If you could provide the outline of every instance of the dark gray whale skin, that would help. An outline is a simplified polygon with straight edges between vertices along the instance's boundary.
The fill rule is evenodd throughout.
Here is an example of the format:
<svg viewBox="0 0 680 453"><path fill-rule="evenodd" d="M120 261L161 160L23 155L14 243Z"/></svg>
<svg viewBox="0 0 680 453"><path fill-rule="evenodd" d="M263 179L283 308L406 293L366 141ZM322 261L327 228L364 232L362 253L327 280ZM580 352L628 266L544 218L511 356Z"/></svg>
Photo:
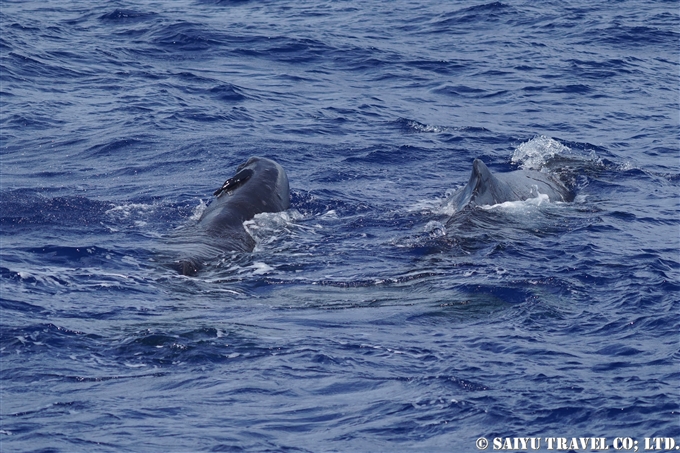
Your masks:
<svg viewBox="0 0 680 453"><path fill-rule="evenodd" d="M279 212L288 209L290 205L289 183L286 173L278 163L265 158L251 157L248 161L238 167L236 175L226 181L222 187L215 192L216 197L205 210L195 226L185 228L177 232L167 239L164 250L180 257L171 263L171 267L184 275L194 275L204 266L204 262L217 257L227 251L251 252L255 246L255 241L244 228L243 222L252 219L256 214L268 212Z"/></svg>
<svg viewBox="0 0 680 453"><path fill-rule="evenodd" d="M575 194L556 178L549 174L531 170L519 170L511 172L492 174L485 164L477 158L473 162L473 168L468 184L456 192L447 200L447 204L452 204L458 212L468 206L492 205L510 201L521 201L536 197L540 194L546 194L552 202L572 202Z"/></svg>

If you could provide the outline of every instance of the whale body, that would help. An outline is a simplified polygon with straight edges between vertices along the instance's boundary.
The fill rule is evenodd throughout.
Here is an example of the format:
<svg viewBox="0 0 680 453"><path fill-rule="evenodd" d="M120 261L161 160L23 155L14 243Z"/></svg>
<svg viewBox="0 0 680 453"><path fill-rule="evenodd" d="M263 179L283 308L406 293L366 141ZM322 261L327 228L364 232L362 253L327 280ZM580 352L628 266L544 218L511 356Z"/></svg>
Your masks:
<svg viewBox="0 0 680 453"><path fill-rule="evenodd" d="M164 248L180 258L172 262L171 266L184 275L193 275L203 267L205 262L215 258L227 251L251 252L256 245L255 241L245 229L243 223L260 213L285 211L290 205L289 183L286 173L279 164L269 159L257 157L252 157L237 168L236 174L230 178L214 193L216 197L204 211L195 226L185 228L177 232L168 239Z"/></svg>
<svg viewBox="0 0 680 453"><path fill-rule="evenodd" d="M521 201L547 194L551 202L572 202L575 194L567 188L561 181L549 174L531 170L520 170L504 173L492 174L485 164L480 159L474 159L471 176L466 186L456 192L447 200L447 204L452 205L458 213L467 206L473 206L493 205L511 201Z"/></svg>

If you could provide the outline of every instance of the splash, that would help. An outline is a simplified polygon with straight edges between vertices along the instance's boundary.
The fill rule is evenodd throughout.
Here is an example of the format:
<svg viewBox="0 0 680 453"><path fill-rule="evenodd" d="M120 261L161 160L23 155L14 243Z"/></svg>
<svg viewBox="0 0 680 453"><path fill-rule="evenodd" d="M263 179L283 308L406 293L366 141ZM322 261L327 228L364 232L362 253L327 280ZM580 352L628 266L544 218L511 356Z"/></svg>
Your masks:
<svg viewBox="0 0 680 453"><path fill-rule="evenodd" d="M519 145L513 154L512 161L514 164L518 164L524 169L540 170L545 165L547 161L557 155L562 155L570 153L571 149L552 138L541 135Z"/></svg>
<svg viewBox="0 0 680 453"><path fill-rule="evenodd" d="M488 205L478 206L482 209L487 210L497 209L512 210L522 210L528 207L536 207L540 206L544 203L550 203L549 195L543 194L538 193L536 197L525 200L517 201L509 201L492 205Z"/></svg>
<svg viewBox="0 0 680 453"><path fill-rule="evenodd" d="M198 221L208 205L203 199L200 199L199 205L195 207L189 220Z"/></svg>
<svg viewBox="0 0 680 453"><path fill-rule="evenodd" d="M434 125L429 125L417 122L418 121L408 120L407 124L409 128L416 132L431 133L440 133L448 131L446 128Z"/></svg>
<svg viewBox="0 0 680 453"><path fill-rule="evenodd" d="M267 264L263 262L254 262L252 266L251 267L253 270L252 274L255 275L261 275L266 274L274 270L274 268Z"/></svg>
<svg viewBox="0 0 680 453"><path fill-rule="evenodd" d="M424 228L424 232L428 233L431 238L436 238L446 236L446 226L442 223L438 221L431 221L426 224Z"/></svg>
<svg viewBox="0 0 680 453"><path fill-rule="evenodd" d="M264 244L269 244L279 240L296 227L296 221L300 219L301 215L298 211L294 210L272 213L260 213L255 215L254 218L243 223L245 229L257 243L255 251L260 251L260 246Z"/></svg>
<svg viewBox="0 0 680 453"><path fill-rule="evenodd" d="M451 201L450 203L452 195L462 188L465 185L454 188L456 189L448 189L443 197L436 197L432 199L426 199L420 200L406 209L407 212L418 212L425 215L430 214L451 216L457 212L456 207Z"/></svg>
<svg viewBox="0 0 680 453"><path fill-rule="evenodd" d="M113 218L118 219L128 219L131 215L139 213L147 213L155 209L155 205L151 204L135 203L126 203L119 205L115 206L105 211L105 214Z"/></svg>

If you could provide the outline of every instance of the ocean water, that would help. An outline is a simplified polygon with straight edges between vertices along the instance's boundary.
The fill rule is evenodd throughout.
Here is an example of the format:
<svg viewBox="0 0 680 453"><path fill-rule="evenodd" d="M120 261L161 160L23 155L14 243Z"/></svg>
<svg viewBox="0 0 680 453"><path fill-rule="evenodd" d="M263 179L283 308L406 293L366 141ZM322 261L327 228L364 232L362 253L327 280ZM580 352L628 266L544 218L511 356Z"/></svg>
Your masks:
<svg viewBox="0 0 680 453"><path fill-rule="evenodd" d="M0 7L0 272L0 451L77 452L292 451L296 452L477 451L477 439L535 437L545 451L548 437L603 437L613 452L616 437L630 437L644 452L645 438L673 438L680 446L680 127L680 12L677 1L458 2L258 1L3 1ZM158 245L177 228L190 226L238 165L254 154L274 159L286 169L291 185L291 210L259 216L245 225L258 244L252 253L226 253L193 278L178 275L158 258ZM553 203L541 198L455 212L445 199L468 181L474 157L482 159L494 173L532 167L561 176L577 194L574 203Z"/></svg>

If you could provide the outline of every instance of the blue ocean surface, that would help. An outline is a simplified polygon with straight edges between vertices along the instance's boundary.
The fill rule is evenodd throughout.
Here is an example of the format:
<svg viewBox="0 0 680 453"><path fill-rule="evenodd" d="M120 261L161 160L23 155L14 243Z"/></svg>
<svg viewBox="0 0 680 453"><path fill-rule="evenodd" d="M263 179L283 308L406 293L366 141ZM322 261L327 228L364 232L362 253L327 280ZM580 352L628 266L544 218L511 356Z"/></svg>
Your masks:
<svg viewBox="0 0 680 453"><path fill-rule="evenodd" d="M386 2L282 0L66 1L3 0L0 6L0 383L0 450L4 452L182 452L194 451L303 452L475 452L477 440L522 437L540 438L542 451L552 437L603 437L612 452L616 437L631 438L643 452L646 438L671 438L680 446L680 11L677 1L394 1ZM286 168L291 188L291 209L257 216L245 225L257 243L253 253L225 252L192 277L178 275L157 252L177 228L190 228L224 181L250 156L269 157ZM530 168L558 175L577 195L571 204L536 199L455 210L446 199L468 181L475 157L496 173Z"/></svg>

